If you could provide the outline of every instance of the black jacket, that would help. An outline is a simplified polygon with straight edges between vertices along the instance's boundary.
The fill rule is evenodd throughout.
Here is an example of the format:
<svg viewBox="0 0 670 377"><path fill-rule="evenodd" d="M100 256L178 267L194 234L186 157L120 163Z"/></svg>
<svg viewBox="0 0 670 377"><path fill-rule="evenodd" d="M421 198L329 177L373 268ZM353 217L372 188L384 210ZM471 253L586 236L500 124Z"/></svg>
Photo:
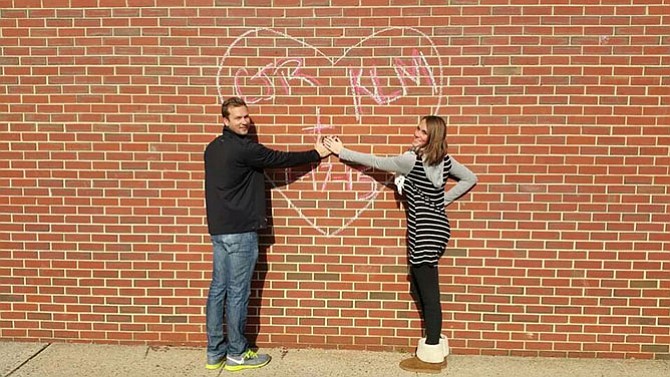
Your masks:
<svg viewBox="0 0 670 377"><path fill-rule="evenodd" d="M211 141L204 152L205 168L205 187L208 227L209 233L213 235L249 232L267 228L264 168L285 168L320 161L320 156L316 150L301 152L285 152L273 150L253 141L248 137L236 134L225 126L223 134Z"/></svg>

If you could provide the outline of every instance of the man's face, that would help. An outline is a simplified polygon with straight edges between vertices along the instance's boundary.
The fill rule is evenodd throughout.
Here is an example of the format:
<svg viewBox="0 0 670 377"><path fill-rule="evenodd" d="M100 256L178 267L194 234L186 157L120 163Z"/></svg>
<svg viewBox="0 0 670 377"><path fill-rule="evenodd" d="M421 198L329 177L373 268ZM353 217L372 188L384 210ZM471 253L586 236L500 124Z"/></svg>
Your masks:
<svg viewBox="0 0 670 377"><path fill-rule="evenodd" d="M242 136L247 135L249 130L249 126L251 122L248 110L246 106L230 107L229 110L229 114L228 118L223 118L224 125L228 127L237 134Z"/></svg>

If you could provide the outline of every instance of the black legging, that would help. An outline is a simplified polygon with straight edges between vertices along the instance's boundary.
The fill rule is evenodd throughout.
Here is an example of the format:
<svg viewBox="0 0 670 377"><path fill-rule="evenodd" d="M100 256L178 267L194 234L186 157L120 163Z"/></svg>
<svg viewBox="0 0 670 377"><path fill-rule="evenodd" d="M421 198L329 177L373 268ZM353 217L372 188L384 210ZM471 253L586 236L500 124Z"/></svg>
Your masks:
<svg viewBox="0 0 670 377"><path fill-rule="evenodd" d="M423 317L426 329L426 344L434 345L439 343L442 323L442 315L440 299L438 266L424 265L417 266L411 265L410 270L412 278L412 288L419 304Z"/></svg>

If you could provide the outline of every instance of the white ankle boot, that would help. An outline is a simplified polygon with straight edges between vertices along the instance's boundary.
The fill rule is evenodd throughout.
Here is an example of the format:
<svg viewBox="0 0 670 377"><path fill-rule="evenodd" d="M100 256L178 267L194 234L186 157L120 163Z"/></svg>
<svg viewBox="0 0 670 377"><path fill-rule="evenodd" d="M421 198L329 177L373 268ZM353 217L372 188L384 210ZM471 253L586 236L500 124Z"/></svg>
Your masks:
<svg viewBox="0 0 670 377"><path fill-rule="evenodd" d="M426 338L421 338L419 341L415 356L400 362L400 368L408 371L420 373L431 373L435 374L440 373L443 369L447 367L447 357L450 353L448 339L445 335L441 335L438 345L426 345Z"/></svg>
<svg viewBox="0 0 670 377"><path fill-rule="evenodd" d="M445 358L450 354L450 351L448 339L445 335L441 334L440 337L439 344L442 345L443 349L443 353Z"/></svg>
<svg viewBox="0 0 670 377"><path fill-rule="evenodd" d="M444 348L443 344L439 343L435 345L430 345L426 344L426 338L420 338L416 353L417 358L422 361L428 363L442 363L444 360Z"/></svg>
<svg viewBox="0 0 670 377"><path fill-rule="evenodd" d="M426 339L422 337L419 341L415 356L401 361L399 365L401 369L418 373L427 373L438 374L446 366L444 363L443 348L443 344L429 345L425 343Z"/></svg>

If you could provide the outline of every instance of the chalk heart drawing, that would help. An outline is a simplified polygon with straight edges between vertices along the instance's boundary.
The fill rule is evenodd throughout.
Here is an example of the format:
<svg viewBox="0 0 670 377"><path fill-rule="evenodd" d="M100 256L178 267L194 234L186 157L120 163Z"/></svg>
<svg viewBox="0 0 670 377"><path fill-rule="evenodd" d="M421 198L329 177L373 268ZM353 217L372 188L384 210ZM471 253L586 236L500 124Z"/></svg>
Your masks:
<svg viewBox="0 0 670 377"><path fill-rule="evenodd" d="M218 93L221 101L232 95L240 96L249 104L288 107L290 114L311 123L299 125L299 135L313 134L315 140L324 132L330 134L339 134L342 129L321 119L352 119L341 123L354 127L364 122L366 117L374 115L403 114L402 109L408 107L418 108L421 114L437 114L444 101L442 60L431 37L412 27L390 27L374 31L365 37L334 40L333 46L317 47L300 38L268 28L257 28L246 31L231 43L220 61L217 77ZM338 235L371 206L387 182L381 183L369 175L366 168L357 169L343 164L324 161L310 172L306 167L300 170L288 169L282 172L265 173L268 180L298 216L324 236ZM375 135L375 126L365 127L365 135ZM338 42L350 40L355 44L342 48ZM322 114L323 106L328 106L329 114ZM323 219L325 209L329 215ZM333 108L340 112L333 115Z"/></svg>

